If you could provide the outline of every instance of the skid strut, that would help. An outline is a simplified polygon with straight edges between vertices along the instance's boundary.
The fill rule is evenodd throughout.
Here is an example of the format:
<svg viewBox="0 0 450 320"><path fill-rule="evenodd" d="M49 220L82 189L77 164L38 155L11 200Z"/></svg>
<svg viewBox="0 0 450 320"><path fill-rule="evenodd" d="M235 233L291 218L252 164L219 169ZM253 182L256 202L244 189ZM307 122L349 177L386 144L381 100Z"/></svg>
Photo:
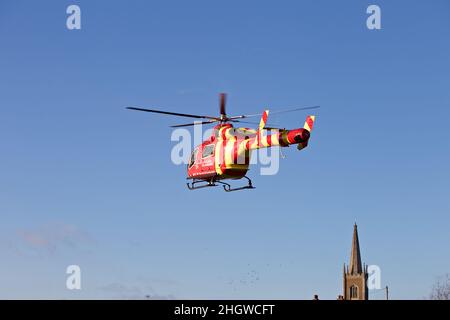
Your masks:
<svg viewBox="0 0 450 320"><path fill-rule="evenodd" d="M228 183L213 179L209 180L193 179L194 180L190 183L186 183L189 190L194 190L208 187L212 187L217 186L216 182L217 183L221 184L226 192L230 192L235 191L247 189L252 189L256 188L252 185L252 183L251 179L246 176L243 177L248 180L248 184L245 186L234 188ZM203 183L200 185L196 185L200 183Z"/></svg>
<svg viewBox="0 0 450 320"><path fill-rule="evenodd" d="M192 179L194 180L190 183L186 183L187 186L189 190L194 190L208 187L212 187L217 186L214 182L214 180L212 179L208 181L197 179ZM202 184L197 186L198 183L202 183Z"/></svg>

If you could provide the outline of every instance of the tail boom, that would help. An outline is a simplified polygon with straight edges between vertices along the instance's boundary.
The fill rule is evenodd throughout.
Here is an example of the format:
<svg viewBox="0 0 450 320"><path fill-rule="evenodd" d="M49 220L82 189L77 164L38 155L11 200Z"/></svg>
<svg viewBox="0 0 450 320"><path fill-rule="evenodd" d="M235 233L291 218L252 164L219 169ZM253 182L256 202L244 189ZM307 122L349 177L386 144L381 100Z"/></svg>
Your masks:
<svg viewBox="0 0 450 320"><path fill-rule="evenodd" d="M314 123L315 119L315 116L311 115L307 117L303 128L301 128L290 130L281 129L279 130L274 130L277 132L272 133L272 130L265 130L260 126L256 136L246 140L245 143L245 150L253 150L267 147L278 146L284 147L288 146L292 144L298 144L298 149L301 150L307 146ZM264 120L267 121L267 115L266 116Z"/></svg>

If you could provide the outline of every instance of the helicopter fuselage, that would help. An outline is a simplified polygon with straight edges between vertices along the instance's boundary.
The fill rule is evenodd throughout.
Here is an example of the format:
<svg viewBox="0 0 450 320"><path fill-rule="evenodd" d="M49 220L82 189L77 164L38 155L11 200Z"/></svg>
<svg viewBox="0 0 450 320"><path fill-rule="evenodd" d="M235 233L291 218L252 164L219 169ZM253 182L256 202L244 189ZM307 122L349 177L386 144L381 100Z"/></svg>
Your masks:
<svg viewBox="0 0 450 320"><path fill-rule="evenodd" d="M234 128L230 123L215 125L212 135L201 144L194 148L187 169L188 179L195 179L209 181L214 181L226 179L239 179L245 176L249 168L251 153L254 150L275 146L286 147L292 144L297 144L299 151L307 146L310 135L310 131L305 128L300 128L291 130L279 129L274 130L261 128L256 130L248 128ZM311 128L314 118L306 118L311 119Z"/></svg>

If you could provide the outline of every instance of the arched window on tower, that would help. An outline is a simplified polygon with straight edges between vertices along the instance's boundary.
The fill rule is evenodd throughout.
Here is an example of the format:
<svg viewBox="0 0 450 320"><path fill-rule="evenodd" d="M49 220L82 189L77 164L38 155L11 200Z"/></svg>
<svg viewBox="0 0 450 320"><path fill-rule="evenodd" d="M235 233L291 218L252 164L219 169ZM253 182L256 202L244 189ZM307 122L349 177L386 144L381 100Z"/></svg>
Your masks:
<svg viewBox="0 0 450 320"><path fill-rule="evenodd" d="M354 285L353 284L350 288L350 299L358 299L358 287Z"/></svg>

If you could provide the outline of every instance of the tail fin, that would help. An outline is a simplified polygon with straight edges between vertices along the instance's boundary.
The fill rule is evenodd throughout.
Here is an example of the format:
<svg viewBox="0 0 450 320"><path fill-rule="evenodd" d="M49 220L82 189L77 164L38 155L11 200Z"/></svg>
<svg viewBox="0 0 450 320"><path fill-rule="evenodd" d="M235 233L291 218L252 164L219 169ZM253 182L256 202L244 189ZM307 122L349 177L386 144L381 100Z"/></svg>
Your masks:
<svg viewBox="0 0 450 320"><path fill-rule="evenodd" d="M307 130L310 132L312 131L315 119L315 117L316 116L312 115L307 116L303 129ZM305 141L300 143L297 145L297 149L300 150L304 149L308 144L309 139Z"/></svg>
<svg viewBox="0 0 450 320"><path fill-rule="evenodd" d="M305 123L303 128L309 131L310 132L312 131L315 119L315 116L313 115L309 115L306 119Z"/></svg>
<svg viewBox="0 0 450 320"><path fill-rule="evenodd" d="M269 112L269 110L265 110L262 115L259 125L259 130L262 130L266 125L267 120Z"/></svg>

